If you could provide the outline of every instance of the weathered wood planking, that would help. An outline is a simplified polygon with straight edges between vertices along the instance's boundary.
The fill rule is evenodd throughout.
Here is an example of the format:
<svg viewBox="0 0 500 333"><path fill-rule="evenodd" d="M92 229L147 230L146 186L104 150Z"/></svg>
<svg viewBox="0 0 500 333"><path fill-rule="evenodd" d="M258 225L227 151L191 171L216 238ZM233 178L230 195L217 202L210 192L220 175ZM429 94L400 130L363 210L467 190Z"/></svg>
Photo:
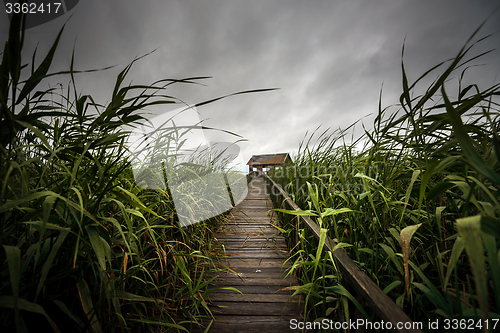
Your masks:
<svg viewBox="0 0 500 333"><path fill-rule="evenodd" d="M343 249L336 249L334 254L343 276L352 288L364 299L380 318L387 322L393 323L393 332L403 333L404 332L411 332L422 333L422 330L412 329L397 329L397 323L414 323L370 278L363 272L345 252ZM283 189L264 173L263 177L270 185L272 194L281 197L278 201L283 203L285 209L294 210L300 210L296 203L291 200ZM302 222L312 231L316 238L320 238L320 228L314 221L307 216L299 216ZM324 248L332 252L336 243L327 236Z"/></svg>
<svg viewBox="0 0 500 333"><path fill-rule="evenodd" d="M303 301L300 295L292 298L293 290L287 290L286 287L299 285L294 276L285 274L290 265L285 263L288 253L284 239L280 236L277 229L271 225L276 222L270 212L272 204L268 196L264 195L265 191L263 178L254 178L249 185L249 194L241 203L232 210L233 217L227 224L224 232L215 236L224 246L225 255L221 263L230 268L236 273L219 273L218 277L210 287L235 287L242 293L233 290L219 289L213 291L209 298L212 303L211 310L215 318L208 332L283 332L290 331L290 319L301 320L301 308ZM190 328L190 332L203 332L203 329ZM208 325L209 321L203 321L204 325Z"/></svg>

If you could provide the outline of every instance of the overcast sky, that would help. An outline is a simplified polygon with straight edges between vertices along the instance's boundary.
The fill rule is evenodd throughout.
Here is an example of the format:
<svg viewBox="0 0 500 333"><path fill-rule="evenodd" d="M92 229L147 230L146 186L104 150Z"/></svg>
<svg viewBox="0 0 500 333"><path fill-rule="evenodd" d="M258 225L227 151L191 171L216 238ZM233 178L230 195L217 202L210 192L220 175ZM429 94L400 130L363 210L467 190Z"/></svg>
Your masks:
<svg viewBox="0 0 500 333"><path fill-rule="evenodd" d="M377 112L379 94L383 83L382 106L397 104L401 90L401 49L405 40L405 63L411 83L434 65L455 55L478 26L500 5L500 1L488 0L412 0L351 0L347 1L293 0L170 0L166 1L84 0L69 12L75 13L69 21L51 71L65 70L69 67L72 49L76 47L76 69L91 69L118 65L109 71L78 75L77 83L81 93L91 95L101 103L109 102L116 75L135 58L156 49L153 53L135 64L126 82L148 84L163 78L182 78L194 76L211 76L203 85L178 85L168 92L190 104L248 89L281 88L275 91L231 97L199 108L206 125L235 132L249 141L240 144L245 162L254 154L294 152L306 132L313 130L320 125L324 128L344 128L362 117L366 127L371 127L373 116L367 116ZM39 54L46 52L62 24L68 19L67 15L27 31L26 51L29 56L38 42ZM470 72L469 80L486 88L499 81L500 57L498 51L480 60L487 65ZM485 24L480 36L500 30L500 9ZM479 47L476 52L500 46L500 34L496 34ZM7 14L0 13L0 42L6 39L8 29ZM227 140L227 138L209 132L209 141ZM58 77L55 82L68 83L68 78ZM358 125L357 134L363 129Z"/></svg>

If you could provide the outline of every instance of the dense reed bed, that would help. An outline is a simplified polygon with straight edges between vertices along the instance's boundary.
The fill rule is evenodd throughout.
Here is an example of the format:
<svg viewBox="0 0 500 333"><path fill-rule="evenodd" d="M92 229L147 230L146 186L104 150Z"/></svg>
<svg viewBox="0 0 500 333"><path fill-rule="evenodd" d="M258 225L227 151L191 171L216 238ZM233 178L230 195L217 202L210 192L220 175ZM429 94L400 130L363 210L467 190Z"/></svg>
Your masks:
<svg viewBox="0 0 500 333"><path fill-rule="evenodd" d="M334 318L345 321L354 315L346 300L351 299L362 315L376 321L371 311L353 298L337 269L331 255L318 250L322 246L302 224L298 231L298 243L292 236L297 229L293 215L309 214L331 238L336 240L370 277L415 321L424 323L423 328L426 332L428 320L439 319L442 331L446 328L444 319L467 319L466 325L450 326L449 332L471 327L483 331L491 331L496 319L500 319L500 267L499 263L500 215L500 150L498 97L500 93L499 84L484 89L475 84L463 86L464 76L485 53L471 55L482 39L474 41L479 29L454 58L439 64L411 83L402 64L403 91L400 97L400 108L396 110L380 106L373 127L357 140L348 142L351 128L313 133L304 139L292 164L269 173L304 211L300 212L284 211L284 230L293 249L292 270L299 274L303 286L297 291L306 295L307 314L310 319ZM416 91L418 84L437 72L437 76L425 90ZM446 92L452 84L458 84L458 96L451 96Z"/></svg>
<svg viewBox="0 0 500 333"><path fill-rule="evenodd" d="M176 99L163 93L169 85L178 83L189 84L204 79L161 80L150 85L124 85L133 62L118 75L108 104L101 105L88 95L79 95L74 78L73 60L69 71L57 75L66 75L70 82L65 89L36 90L50 75L48 71L63 29L41 62L34 57L27 67L21 57L25 32L23 28L24 17L15 15L12 19L9 38L3 51L0 69L0 331L5 332L49 331L62 332L126 332L189 331L184 327L195 326L199 318L212 316L204 299L212 292L208 284L217 275L207 273L214 269L217 258L213 235L224 220L223 215L186 227L181 227L169 189L144 189L135 183L127 142L129 132L125 130L144 122L143 112L147 107L178 103ZM203 165L198 164L193 172L208 173L218 168L221 158L213 157ZM176 129L169 128L163 134L166 141L176 142L182 137ZM190 206L191 211L205 208Z"/></svg>

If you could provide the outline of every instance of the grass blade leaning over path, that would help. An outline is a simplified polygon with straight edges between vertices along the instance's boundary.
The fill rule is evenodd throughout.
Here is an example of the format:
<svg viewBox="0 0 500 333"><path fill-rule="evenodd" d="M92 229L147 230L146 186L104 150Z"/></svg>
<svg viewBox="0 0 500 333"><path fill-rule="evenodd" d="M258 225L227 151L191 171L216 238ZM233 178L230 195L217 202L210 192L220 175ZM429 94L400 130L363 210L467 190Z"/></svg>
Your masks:
<svg viewBox="0 0 500 333"><path fill-rule="evenodd" d="M152 332L165 328L186 332L180 321L197 325L200 318L212 316L204 299L210 292L209 283L213 277L206 273L215 267L218 252L212 236L226 219L223 214L184 228L180 226L179 219L169 187L162 190L139 187L135 181L126 139L130 133L127 129L145 123L144 108L179 103L177 99L164 92L173 84L196 84L205 77L159 80L150 85L127 85L126 81L132 65L141 58L135 59L118 74L107 104L101 105L90 95L78 95L75 77L79 72L74 71L74 51L69 71L54 73L48 72L64 29L59 32L51 48L38 65L34 55L31 66L22 66L21 53L25 32L22 28L24 16L14 14L0 66L0 275L8 279L0 287L0 331L120 332L127 331ZM57 94L55 89L37 90L50 77L68 75L68 89ZM215 158L197 164L198 174L219 171L224 162ZM174 149L178 138L177 128L165 128L164 149ZM202 105L234 95L273 90L264 89L244 91L216 98L197 104ZM191 212L204 207L191 206Z"/></svg>

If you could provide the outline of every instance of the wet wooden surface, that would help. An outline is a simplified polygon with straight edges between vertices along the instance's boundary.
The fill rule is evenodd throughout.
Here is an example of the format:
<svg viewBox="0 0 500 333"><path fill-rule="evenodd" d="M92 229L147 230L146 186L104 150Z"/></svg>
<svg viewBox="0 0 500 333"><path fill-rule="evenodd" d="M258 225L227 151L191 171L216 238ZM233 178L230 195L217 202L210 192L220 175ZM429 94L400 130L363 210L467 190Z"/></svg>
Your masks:
<svg viewBox="0 0 500 333"><path fill-rule="evenodd" d="M213 304L210 308L215 318L208 332L285 332L290 331L290 319L300 320L301 314L300 309L303 303L299 295L291 299L294 290L283 289L290 286L299 285L297 281L292 275L286 276L286 271L290 266L286 261L288 252L283 238L279 236L278 230L271 225L277 223L270 209L272 204L265 192L263 178L253 178L249 185L249 194L243 201L232 210L233 217L227 224L224 232L215 236L224 245L225 257L220 262L231 269L235 273L219 273L219 277L214 281L211 287L232 287L238 289L242 294L232 290L220 289L213 292L209 297ZM191 328L191 332L203 332L203 330ZM204 320L204 324L210 323Z"/></svg>

